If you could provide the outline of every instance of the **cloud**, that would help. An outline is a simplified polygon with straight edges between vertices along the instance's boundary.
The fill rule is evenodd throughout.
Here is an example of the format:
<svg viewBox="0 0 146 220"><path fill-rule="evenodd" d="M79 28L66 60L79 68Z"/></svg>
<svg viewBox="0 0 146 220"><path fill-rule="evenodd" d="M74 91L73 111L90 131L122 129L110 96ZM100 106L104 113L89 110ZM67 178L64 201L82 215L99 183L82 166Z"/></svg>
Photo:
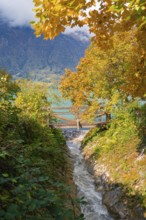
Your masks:
<svg viewBox="0 0 146 220"><path fill-rule="evenodd" d="M89 39L91 36L90 31L89 33L89 29L87 25L86 25L81 28L77 26L73 28L71 28L67 27L64 33L64 34L69 35L70 35L75 38L80 39L82 41L89 41Z"/></svg>
<svg viewBox="0 0 146 220"><path fill-rule="evenodd" d="M33 5L33 1L31 0L0 0L0 17L6 21L12 26L16 26L29 25L29 22L34 19L34 15L32 11Z"/></svg>
<svg viewBox="0 0 146 220"><path fill-rule="evenodd" d="M34 8L33 0L0 0L0 19L2 19L7 22L12 26L28 26L30 21L35 19L34 13L32 11L33 6ZM88 28L88 26L84 26L83 28L79 28L77 25L77 27L71 28L67 27L65 32L63 33L66 34L72 35L74 32L76 36L82 36L80 37L88 40L91 35L90 34ZM82 31L85 34L81 34ZM88 14L88 11L87 12Z"/></svg>
<svg viewBox="0 0 146 220"><path fill-rule="evenodd" d="M86 25L81 28L77 26L73 28L71 28L67 27L65 31L65 34L71 34L73 32L77 32L82 30L84 32L88 35L90 35L88 26Z"/></svg>

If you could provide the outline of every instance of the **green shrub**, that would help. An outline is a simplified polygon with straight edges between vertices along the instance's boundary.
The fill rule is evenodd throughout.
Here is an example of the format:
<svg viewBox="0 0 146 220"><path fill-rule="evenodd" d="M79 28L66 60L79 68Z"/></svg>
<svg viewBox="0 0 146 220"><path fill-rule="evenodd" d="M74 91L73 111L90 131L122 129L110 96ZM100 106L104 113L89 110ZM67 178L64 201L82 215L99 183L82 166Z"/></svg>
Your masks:
<svg viewBox="0 0 146 220"><path fill-rule="evenodd" d="M71 220L76 219L83 219L82 215L78 217L75 214L73 209L66 206L70 203L68 195L71 190L68 186L65 174L68 168L66 152L66 145L65 140L60 130L54 128L54 129L49 128L45 120L46 114L42 114L41 110L44 104L47 104L47 100L42 95L37 96L37 102L40 104L37 112L33 115L33 104L30 111L27 111L27 107L30 110L30 102L25 103L25 109L23 109L24 106L16 106L14 100L17 96L17 89L14 94L13 88L14 83L8 75L1 75L8 82L0 84L0 91L2 95L0 98L0 220L23 220L28 219L33 220L52 220L56 219L61 220L67 219Z"/></svg>

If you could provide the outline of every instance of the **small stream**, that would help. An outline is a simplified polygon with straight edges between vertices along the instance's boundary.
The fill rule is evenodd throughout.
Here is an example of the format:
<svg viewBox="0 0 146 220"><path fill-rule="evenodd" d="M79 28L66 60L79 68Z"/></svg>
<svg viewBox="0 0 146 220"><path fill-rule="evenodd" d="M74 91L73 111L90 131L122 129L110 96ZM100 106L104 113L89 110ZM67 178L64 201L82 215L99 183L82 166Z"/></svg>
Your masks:
<svg viewBox="0 0 146 220"><path fill-rule="evenodd" d="M70 150L71 155L73 159L74 165L74 181L77 187L78 195L79 199L80 198L84 197L84 202L85 200L86 204L81 204L81 212L83 213L86 220L113 220L113 219L109 214L106 208L102 203L102 195L101 193L96 191L95 189L95 185L93 177L88 171L83 157L80 149L81 141L87 132L88 131L82 130L78 135L71 140L67 140L67 144ZM70 135L72 135L70 131Z"/></svg>

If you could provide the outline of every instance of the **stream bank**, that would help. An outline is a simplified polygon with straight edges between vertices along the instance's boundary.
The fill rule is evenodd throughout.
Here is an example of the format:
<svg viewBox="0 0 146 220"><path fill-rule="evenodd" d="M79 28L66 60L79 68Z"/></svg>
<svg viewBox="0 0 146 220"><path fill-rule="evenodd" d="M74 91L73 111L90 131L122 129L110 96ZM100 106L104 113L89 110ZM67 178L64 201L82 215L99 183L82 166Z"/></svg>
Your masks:
<svg viewBox="0 0 146 220"><path fill-rule="evenodd" d="M101 159L103 160L99 160L93 156L93 151L95 143L93 142L91 137L91 141L87 144L82 144L81 149L82 147L82 153L86 162L86 167L87 165L88 170L94 177L97 191L102 193L103 199L103 203L107 208L108 210L116 220L146 220L145 212L140 203L139 196L138 194L129 195L127 190L123 184L114 181L106 165L107 165L108 161L106 159L106 164L104 158Z"/></svg>
<svg viewBox="0 0 146 220"><path fill-rule="evenodd" d="M74 181L77 186L78 196L80 197L84 197L87 204L83 206L81 204L81 210L84 214L86 220L108 220L112 219L119 220L145 220L143 208L135 202L135 196L131 197L127 197L127 192L125 192L123 186L119 184L113 184L111 178L105 165L99 163L92 158L94 157L89 157L88 152L87 154L87 149L81 152L81 148L80 144L85 135L88 132L86 131L65 130L64 132L67 139L67 144L70 150L71 154L71 158L74 164ZM81 181L86 181L86 185ZM93 201L89 196L93 196ZM89 149L93 146L88 146ZM89 187L91 183L92 187Z"/></svg>
<svg viewBox="0 0 146 220"><path fill-rule="evenodd" d="M119 184L113 184L108 172L105 166L101 164L96 163L95 161L88 158L87 158L85 154L83 152L88 170L94 177L97 191L102 193L103 199L103 203L107 208L108 210L116 220L146 220L144 216L144 212L143 208L137 205L135 207L134 195L133 198L128 198L127 194L123 188L123 186Z"/></svg>

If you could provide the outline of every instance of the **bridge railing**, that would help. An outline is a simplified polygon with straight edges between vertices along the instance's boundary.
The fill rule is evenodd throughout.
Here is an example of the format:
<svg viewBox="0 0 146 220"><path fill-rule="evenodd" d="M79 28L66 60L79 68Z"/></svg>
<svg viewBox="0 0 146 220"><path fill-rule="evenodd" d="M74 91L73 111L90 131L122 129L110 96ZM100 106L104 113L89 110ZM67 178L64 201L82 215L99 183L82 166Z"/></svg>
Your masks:
<svg viewBox="0 0 146 220"><path fill-rule="evenodd" d="M107 119L107 114L101 110L97 111L97 116L95 117L101 120L99 121L95 121L91 124L86 121L81 120L79 117L80 116L75 115L72 110L72 106L70 107L62 107L58 106L60 107L53 107L50 109L54 112L54 116L59 120L53 125L56 127L75 127L79 129L79 128L84 127L92 127L100 125L102 125L106 124L106 120L104 119L103 121L103 116L106 116ZM74 117L74 119L72 119L64 116L66 115L70 115L71 113ZM88 107L83 106L79 108L83 111Z"/></svg>

